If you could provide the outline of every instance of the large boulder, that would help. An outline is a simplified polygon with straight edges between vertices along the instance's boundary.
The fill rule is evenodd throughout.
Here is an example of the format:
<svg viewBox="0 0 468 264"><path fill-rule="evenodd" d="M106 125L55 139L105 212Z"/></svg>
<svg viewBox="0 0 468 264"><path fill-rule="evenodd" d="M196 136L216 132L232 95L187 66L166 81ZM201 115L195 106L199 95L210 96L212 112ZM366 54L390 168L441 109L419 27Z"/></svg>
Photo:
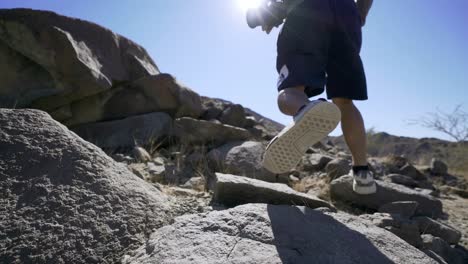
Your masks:
<svg viewBox="0 0 468 264"><path fill-rule="evenodd" d="M84 98L110 89L115 84L119 82L136 80L142 77L158 74L159 70L144 48L127 39L93 23L58 15L52 12L23 9L1 9L0 14L0 57L5 58L0 61L0 70L6 78L0 78L0 100L3 106L9 106L26 107L31 106L50 111Z"/></svg>
<svg viewBox="0 0 468 264"><path fill-rule="evenodd" d="M151 113L149 114L134 116L119 120L86 124L74 127L72 130L86 140L102 148L108 148L131 147L138 145L156 145L160 143L159 140L167 136L170 136L172 132L172 119L167 113Z"/></svg>
<svg viewBox="0 0 468 264"><path fill-rule="evenodd" d="M282 180L274 174L263 168L262 161L262 157L265 150L265 146L262 142L248 141L245 142L234 142L228 143L212 150L208 154L208 160L213 168L217 171L220 172L230 173L271 182Z"/></svg>
<svg viewBox="0 0 468 264"><path fill-rule="evenodd" d="M125 38L93 23L58 15L51 12L22 9L0 10L0 71L3 75L0 79L0 107L35 108L47 111L55 119L69 126L74 126L87 123L120 119L135 115L164 111L175 117L189 116L198 118L203 112L200 96L168 74L160 74L159 70L144 48Z"/></svg>
<svg viewBox="0 0 468 264"><path fill-rule="evenodd" d="M326 202L312 195L297 192L286 185L281 183L271 183L240 176L226 174L216 173L216 182L214 190L213 201L229 206L234 206L249 203L265 203L281 205L304 205L313 208L326 207L333 208L333 206Z"/></svg>
<svg viewBox="0 0 468 264"><path fill-rule="evenodd" d="M360 195L352 191L353 177L348 175L337 179L331 182L330 192L333 199L347 201L357 205L366 207L371 209L378 210L382 205L393 202L402 201L416 201L419 205L416 211L416 215L422 215L436 218L442 215L442 203L433 197L397 184L389 183L381 181L376 181L377 185L377 191L375 194L367 195Z"/></svg>
<svg viewBox="0 0 468 264"><path fill-rule="evenodd" d="M16 110L0 109L0 263L116 263L126 251L143 244L151 230L159 227L168 222L168 198L159 191L130 172L124 165L115 162L97 147L83 140L54 120L46 113L36 110Z"/></svg>
<svg viewBox="0 0 468 264"><path fill-rule="evenodd" d="M228 210L192 215L188 215L177 218L173 224L162 228L153 233L145 246L140 247L133 256L127 256L123 263L131 264L144 263L191 263L195 264L228 263L267 263L271 264L292 263L327 263L358 264L373 263L385 264L396 263L413 264L429 263L433 264L437 263L426 255L389 232L375 226L369 222L344 213L325 212L304 207L267 205L268 204L247 204Z"/></svg>

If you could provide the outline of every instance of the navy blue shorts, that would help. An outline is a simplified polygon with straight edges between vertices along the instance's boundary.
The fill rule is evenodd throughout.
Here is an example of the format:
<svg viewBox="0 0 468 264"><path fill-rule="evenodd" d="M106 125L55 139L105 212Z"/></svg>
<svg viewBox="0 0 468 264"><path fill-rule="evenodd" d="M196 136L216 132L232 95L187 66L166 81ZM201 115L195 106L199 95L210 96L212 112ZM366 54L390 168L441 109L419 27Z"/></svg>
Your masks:
<svg viewBox="0 0 468 264"><path fill-rule="evenodd" d="M305 92L309 98L321 94L326 89L328 99L337 98L346 98L356 100L367 100L367 91L366 78L360 54L362 42L361 19L354 0L306 0L289 13L279 35L277 45L277 69L279 74L278 91L288 88L300 86L306 86Z"/></svg>

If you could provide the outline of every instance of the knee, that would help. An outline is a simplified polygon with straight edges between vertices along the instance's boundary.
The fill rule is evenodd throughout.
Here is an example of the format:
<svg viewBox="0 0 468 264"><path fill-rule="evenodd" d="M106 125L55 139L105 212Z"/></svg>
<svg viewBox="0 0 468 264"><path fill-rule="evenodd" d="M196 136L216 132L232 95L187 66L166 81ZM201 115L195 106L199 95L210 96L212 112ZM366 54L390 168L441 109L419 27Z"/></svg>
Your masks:
<svg viewBox="0 0 468 264"><path fill-rule="evenodd" d="M288 106L287 108L288 103L287 92L284 90L283 90L279 92L277 100L278 107L281 112L285 114L287 114Z"/></svg>
<svg viewBox="0 0 468 264"><path fill-rule="evenodd" d="M351 99L343 98L332 98L332 102L336 105L341 109L342 108L346 108L353 107L354 105L352 100Z"/></svg>
<svg viewBox="0 0 468 264"><path fill-rule="evenodd" d="M280 91L278 95L278 101L277 99L278 106L281 112L287 115L294 115L301 106L305 104L308 100L307 96L304 92L304 87L295 87L291 88L287 88Z"/></svg>

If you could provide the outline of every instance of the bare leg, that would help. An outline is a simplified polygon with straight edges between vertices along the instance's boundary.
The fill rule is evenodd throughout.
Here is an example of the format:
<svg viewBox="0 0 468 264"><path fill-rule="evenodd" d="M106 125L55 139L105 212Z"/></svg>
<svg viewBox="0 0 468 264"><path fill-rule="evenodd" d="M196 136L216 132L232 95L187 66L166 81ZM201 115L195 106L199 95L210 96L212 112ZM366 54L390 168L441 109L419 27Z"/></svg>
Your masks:
<svg viewBox="0 0 468 264"><path fill-rule="evenodd" d="M353 103L353 101L349 99L341 98L333 98L332 101L338 106L341 111L342 116L341 125L345 140L352 154L353 158L353 166L367 166L367 145L365 128L363 119L360 112Z"/></svg>
<svg viewBox="0 0 468 264"><path fill-rule="evenodd" d="M304 86L298 86L300 87L288 88L283 90L279 92L278 99L278 105L281 112L287 115L292 116L296 114L301 107L309 102L308 98L304 91Z"/></svg>

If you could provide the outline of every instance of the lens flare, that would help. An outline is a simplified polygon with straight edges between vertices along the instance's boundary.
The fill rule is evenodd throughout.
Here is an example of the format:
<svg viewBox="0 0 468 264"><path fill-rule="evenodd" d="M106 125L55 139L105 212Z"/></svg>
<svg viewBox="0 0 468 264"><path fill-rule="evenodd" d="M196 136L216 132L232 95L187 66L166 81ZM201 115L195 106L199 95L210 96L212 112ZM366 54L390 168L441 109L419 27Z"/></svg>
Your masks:
<svg viewBox="0 0 468 264"><path fill-rule="evenodd" d="M262 4L263 0L237 0L237 1L239 5L242 9L247 10L253 8L257 8Z"/></svg>

